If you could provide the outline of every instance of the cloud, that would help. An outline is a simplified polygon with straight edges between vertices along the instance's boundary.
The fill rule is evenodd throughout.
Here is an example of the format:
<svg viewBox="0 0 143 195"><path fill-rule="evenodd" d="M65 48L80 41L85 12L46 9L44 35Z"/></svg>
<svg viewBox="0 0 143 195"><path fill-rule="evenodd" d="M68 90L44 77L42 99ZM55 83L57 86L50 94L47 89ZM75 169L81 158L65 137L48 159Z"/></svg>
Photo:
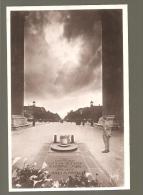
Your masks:
<svg viewBox="0 0 143 195"><path fill-rule="evenodd" d="M31 101L33 99L37 99L45 104L47 98L51 102L58 97L59 101L67 100L69 96L73 95L81 98L81 93L82 93L90 94L95 91L99 93L101 98L101 81L102 77L101 68L102 49L101 44L101 24L99 14L95 11L38 11L34 12L29 12L26 17L25 26L25 97L25 102ZM73 102L70 107L72 106Z"/></svg>

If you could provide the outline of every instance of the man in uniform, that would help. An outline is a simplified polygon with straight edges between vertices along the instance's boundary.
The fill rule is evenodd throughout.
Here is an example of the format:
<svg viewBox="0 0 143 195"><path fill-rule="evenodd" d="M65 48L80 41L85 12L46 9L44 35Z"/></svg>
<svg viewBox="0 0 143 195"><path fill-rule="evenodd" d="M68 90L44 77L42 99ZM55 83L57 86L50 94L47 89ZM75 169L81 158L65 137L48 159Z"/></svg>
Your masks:
<svg viewBox="0 0 143 195"><path fill-rule="evenodd" d="M110 120L108 120L108 118L104 116L102 117L101 117L99 121L99 125L103 127L103 139L105 146L105 150L101 152L105 153L108 153L109 151L109 142L111 135L111 127Z"/></svg>

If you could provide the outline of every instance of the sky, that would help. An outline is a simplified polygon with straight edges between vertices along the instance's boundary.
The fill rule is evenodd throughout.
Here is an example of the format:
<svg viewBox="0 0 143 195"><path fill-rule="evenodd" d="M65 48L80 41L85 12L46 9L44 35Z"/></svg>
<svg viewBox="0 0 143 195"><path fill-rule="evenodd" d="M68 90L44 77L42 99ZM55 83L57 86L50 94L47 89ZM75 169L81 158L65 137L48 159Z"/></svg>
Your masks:
<svg viewBox="0 0 143 195"><path fill-rule="evenodd" d="M94 10L77 10L75 11L68 10L64 11L34 11L26 12L25 24L24 41L24 105L31 105L33 101L37 101L35 105L45 107L45 109L58 114L63 118L69 111L89 106L91 99L94 103L94 105L102 105L102 45L101 22L99 13Z"/></svg>

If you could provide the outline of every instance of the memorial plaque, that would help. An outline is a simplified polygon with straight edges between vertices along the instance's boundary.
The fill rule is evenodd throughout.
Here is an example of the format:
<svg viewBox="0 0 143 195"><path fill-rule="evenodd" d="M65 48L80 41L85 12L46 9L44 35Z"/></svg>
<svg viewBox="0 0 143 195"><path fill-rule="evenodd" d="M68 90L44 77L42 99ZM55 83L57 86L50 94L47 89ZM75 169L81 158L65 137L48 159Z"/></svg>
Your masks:
<svg viewBox="0 0 143 195"><path fill-rule="evenodd" d="M81 156L78 152L76 155L70 154L60 154L60 155L56 153L52 153L48 155L47 164L49 169L49 173L53 179L58 179L62 178L63 179L67 179L69 175L70 176L75 176L80 174L80 175L85 171L87 171L87 168Z"/></svg>

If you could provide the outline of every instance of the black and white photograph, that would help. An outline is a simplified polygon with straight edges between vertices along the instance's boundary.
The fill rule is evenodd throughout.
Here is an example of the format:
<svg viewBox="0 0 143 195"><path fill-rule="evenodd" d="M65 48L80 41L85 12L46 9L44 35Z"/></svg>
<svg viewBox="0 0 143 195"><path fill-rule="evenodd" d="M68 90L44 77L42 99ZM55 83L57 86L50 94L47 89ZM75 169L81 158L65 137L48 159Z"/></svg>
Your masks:
<svg viewBox="0 0 143 195"><path fill-rule="evenodd" d="M50 191L111 190L130 189L129 114L129 94L128 73L129 69L128 58L128 22L127 5L84 5L80 6L27 6L7 7L7 65L8 87L8 130L9 174L9 191Z"/></svg>

